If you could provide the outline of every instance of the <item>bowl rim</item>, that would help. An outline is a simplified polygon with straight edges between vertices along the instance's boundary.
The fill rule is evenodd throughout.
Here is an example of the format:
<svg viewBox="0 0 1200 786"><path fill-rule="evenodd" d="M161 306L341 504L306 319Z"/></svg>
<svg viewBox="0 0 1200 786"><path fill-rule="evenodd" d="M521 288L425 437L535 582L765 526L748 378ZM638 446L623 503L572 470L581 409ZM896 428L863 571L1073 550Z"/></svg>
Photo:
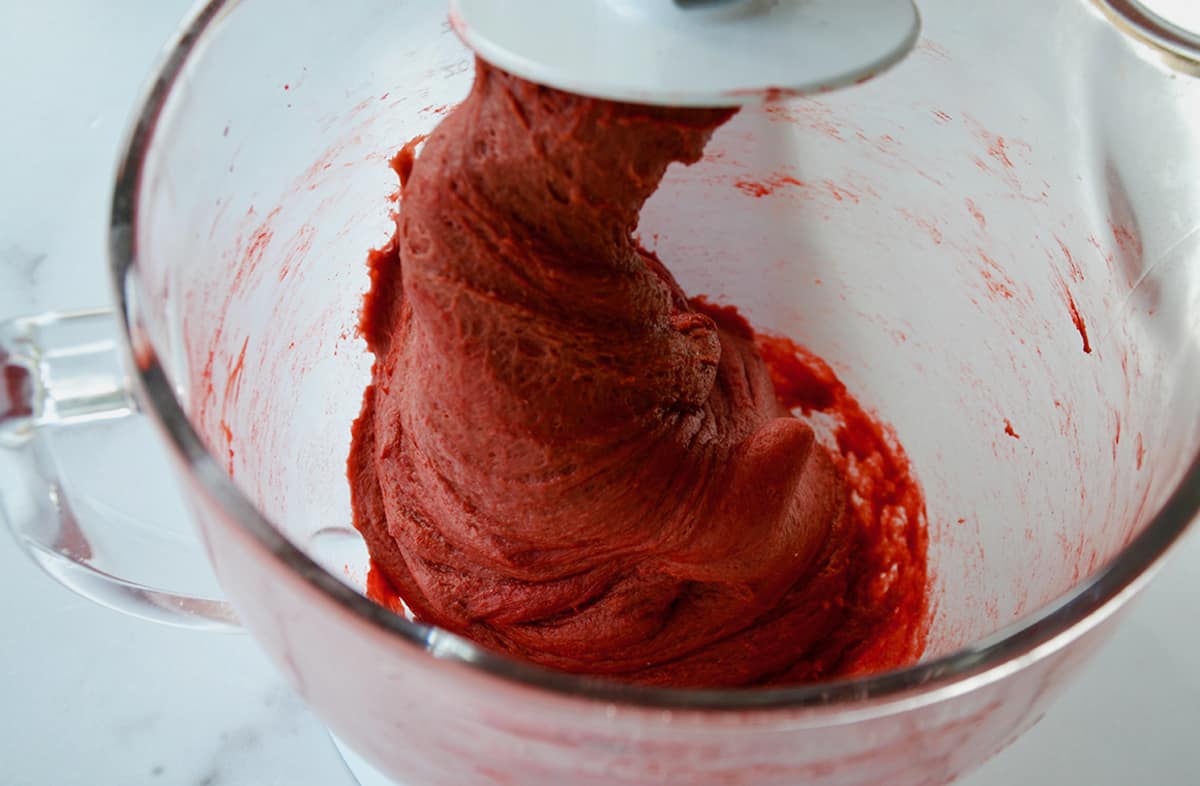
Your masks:
<svg viewBox="0 0 1200 786"><path fill-rule="evenodd" d="M114 184L108 238L110 271L126 351L131 353L131 379L145 410L160 425L169 445L195 482L191 485L268 552L324 596L360 620L426 652L433 661L457 662L496 678L570 698L658 709L721 711L838 709L866 709L872 715L895 711L896 705L929 704L986 686L1053 654L1101 624L1150 579L1154 567L1200 512L1200 454L1196 455L1161 510L1110 562L1068 592L989 637L948 654L901 669L859 677L787 687L752 689L686 689L636 686L598 678L555 672L492 652L460 636L404 618L354 591L289 541L236 486L192 426L150 342L138 340L135 289L138 267L139 202L147 161L165 108L182 76L208 37L241 0L209 0L195 7L165 51L127 133Z"/></svg>

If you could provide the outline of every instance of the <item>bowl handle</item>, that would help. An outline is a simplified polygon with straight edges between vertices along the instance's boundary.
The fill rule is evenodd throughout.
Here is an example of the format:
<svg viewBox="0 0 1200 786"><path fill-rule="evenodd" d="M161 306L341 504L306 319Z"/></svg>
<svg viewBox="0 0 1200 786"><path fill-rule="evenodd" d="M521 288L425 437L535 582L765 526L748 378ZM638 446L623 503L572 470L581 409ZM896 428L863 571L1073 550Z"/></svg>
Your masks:
<svg viewBox="0 0 1200 786"><path fill-rule="evenodd" d="M163 449L148 418L140 412L122 366L123 353L114 312L106 309L15 318L0 324L0 511L20 546L54 579L81 595L110 608L160 623L209 630L240 630L233 609L220 595L188 517L167 458L150 455ZM156 499L173 512L161 517L143 510Z"/></svg>

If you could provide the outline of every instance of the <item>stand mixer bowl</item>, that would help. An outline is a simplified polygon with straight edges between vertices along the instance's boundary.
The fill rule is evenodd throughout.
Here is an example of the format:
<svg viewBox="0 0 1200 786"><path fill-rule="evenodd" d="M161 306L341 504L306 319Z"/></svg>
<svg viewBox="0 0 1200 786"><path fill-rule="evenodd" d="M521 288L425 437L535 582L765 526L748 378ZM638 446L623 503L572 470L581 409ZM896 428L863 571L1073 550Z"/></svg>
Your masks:
<svg viewBox="0 0 1200 786"><path fill-rule="evenodd" d="M1095 649L1200 507L1200 323L1200 82L1123 35L1089 4L1022 0L993 7L934 0L923 2L924 36L910 57L883 77L840 93L747 106L716 134L702 163L672 170L643 213L639 234L691 292L735 304L758 328L792 337L827 359L855 394L893 426L924 487L929 512L932 625L926 658L912 668L858 679L767 691L686 691L637 688L547 672L491 654L455 636L411 623L364 598L366 554L351 526L344 457L372 360L355 330L370 249L388 240L397 184L386 162L401 144L430 131L470 87L473 60L436 4L374 0L343 3L213 0L199 9L167 58L139 118L117 181L112 230L113 272L140 407L154 419L180 470L184 496L221 586L245 626L339 739L399 784L763 786L951 783L1032 726L1063 682Z"/></svg>

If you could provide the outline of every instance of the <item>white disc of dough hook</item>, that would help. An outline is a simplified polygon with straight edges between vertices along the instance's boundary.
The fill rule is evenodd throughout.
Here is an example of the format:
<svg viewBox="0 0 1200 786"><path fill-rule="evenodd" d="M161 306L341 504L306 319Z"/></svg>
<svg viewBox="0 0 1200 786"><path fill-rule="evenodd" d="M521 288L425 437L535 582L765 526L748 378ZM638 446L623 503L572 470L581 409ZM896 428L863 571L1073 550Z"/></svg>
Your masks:
<svg viewBox="0 0 1200 786"><path fill-rule="evenodd" d="M914 46L920 33L920 16L912 0L450 0L451 24L465 43L487 62L525 79L587 96L642 103L682 106L731 106L757 102L767 98L819 93L868 79L900 61Z"/></svg>

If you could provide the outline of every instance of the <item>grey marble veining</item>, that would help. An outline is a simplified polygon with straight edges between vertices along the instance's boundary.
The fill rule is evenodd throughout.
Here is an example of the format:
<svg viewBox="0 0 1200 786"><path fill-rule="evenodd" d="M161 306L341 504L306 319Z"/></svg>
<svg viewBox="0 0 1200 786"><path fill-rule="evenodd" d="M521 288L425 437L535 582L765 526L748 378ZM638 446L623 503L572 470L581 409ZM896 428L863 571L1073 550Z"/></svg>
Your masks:
<svg viewBox="0 0 1200 786"><path fill-rule="evenodd" d="M48 257L46 253L32 251L13 243L0 248L0 269L4 278L0 285L18 294L21 289L30 294L38 288L41 278L40 273Z"/></svg>
<svg viewBox="0 0 1200 786"><path fill-rule="evenodd" d="M210 634L161 627L113 613L74 596L42 574L6 537L0 543L0 617L5 633L0 651L3 701L0 705L0 782L7 786L69 786L73 784L154 784L161 786L195 786L199 784L274 784L304 786L351 786L352 782L322 725L284 683L247 636Z"/></svg>

